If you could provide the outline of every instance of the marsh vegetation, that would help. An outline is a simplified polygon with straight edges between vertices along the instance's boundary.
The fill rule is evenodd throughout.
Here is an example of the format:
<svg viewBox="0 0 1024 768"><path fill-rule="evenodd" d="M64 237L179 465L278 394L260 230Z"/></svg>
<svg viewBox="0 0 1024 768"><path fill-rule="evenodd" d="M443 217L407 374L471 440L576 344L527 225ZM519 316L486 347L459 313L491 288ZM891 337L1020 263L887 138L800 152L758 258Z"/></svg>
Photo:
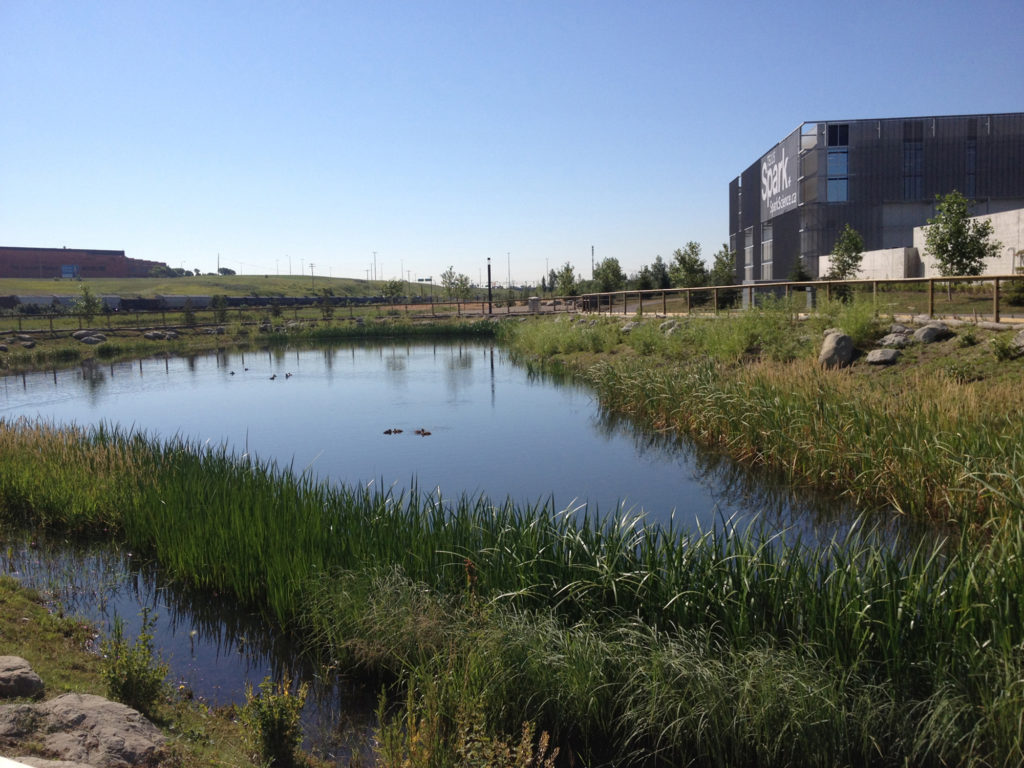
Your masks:
<svg viewBox="0 0 1024 768"><path fill-rule="evenodd" d="M60 429L32 423L4 423L0 432L0 508L10 524L41 525L83 536L104 532L159 562L171 577L197 589L230 593L298 640L328 674L358 674L382 681L403 706L389 741L393 764L454 765L473 738L510 753L524 722L579 763L670 765L1015 765L1024 746L1024 609L1022 413L1019 360L998 360L985 343L908 353L909 363L895 369L818 370L812 360L821 328L839 325L864 345L881 330L874 310L856 303L825 308L824 317L807 322L783 303L730 320L685 322L669 335L652 320L623 333L620 321L526 322L502 326L502 339L527 365L562 369L591 383L606 408L629 415L653 430L684 433L742 461L782 471L795 485L816 486L858 505L860 521L830 540L807 542L757 527L685 531L606 518L565 515L547 506L333 485L185 440L158 441L112 429ZM896 514L930 522L931 535L892 540L885 523ZM981 375L970 382L940 374L952 351Z"/></svg>

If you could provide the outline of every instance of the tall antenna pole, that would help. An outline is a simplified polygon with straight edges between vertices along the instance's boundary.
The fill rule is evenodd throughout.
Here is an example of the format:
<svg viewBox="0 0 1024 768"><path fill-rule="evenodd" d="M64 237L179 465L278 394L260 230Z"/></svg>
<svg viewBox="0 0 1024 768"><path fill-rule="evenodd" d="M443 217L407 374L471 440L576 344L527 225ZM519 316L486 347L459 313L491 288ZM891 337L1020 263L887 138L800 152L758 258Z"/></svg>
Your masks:
<svg viewBox="0 0 1024 768"><path fill-rule="evenodd" d="M591 255L591 261L592 273L591 278L593 281L594 277L594 247L592 244Z"/></svg>

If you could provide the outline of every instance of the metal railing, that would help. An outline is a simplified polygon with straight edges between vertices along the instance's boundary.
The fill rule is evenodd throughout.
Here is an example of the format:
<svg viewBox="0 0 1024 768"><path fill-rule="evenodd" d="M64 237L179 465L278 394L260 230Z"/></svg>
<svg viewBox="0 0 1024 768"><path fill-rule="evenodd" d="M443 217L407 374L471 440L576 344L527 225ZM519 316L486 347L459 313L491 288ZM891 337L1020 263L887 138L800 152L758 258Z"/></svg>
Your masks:
<svg viewBox="0 0 1024 768"><path fill-rule="evenodd" d="M718 314L723 311L755 306L769 296L789 298L800 292L808 296L809 309L823 296L827 300L858 294L869 294L879 307L889 309L893 315L962 316L991 319L996 323L1009 314L1008 306L1022 306L1020 312L1024 316L1024 275L969 276L888 279L824 280L797 282L784 281L767 283L586 293L579 297L581 312L643 314L646 310L666 314ZM1009 284L1014 290L1004 291Z"/></svg>

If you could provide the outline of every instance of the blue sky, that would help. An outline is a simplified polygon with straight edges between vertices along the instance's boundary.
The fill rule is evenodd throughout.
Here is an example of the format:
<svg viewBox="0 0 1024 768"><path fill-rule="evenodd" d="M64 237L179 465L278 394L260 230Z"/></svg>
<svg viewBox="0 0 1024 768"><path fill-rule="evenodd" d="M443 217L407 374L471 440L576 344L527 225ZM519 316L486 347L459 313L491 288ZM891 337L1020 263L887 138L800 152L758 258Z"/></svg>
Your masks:
<svg viewBox="0 0 1024 768"><path fill-rule="evenodd" d="M347 2L0 0L0 245L124 249L129 256L212 272L219 264L246 273L315 274L366 278L376 255L377 277L436 277L449 265L479 281L491 256L495 280L531 281L568 261L589 278L591 258L616 257L627 273L695 239L707 260L728 237L728 182L803 121L1024 111L1024 4L1021 0L812 2L687 2L523 1Z"/></svg>

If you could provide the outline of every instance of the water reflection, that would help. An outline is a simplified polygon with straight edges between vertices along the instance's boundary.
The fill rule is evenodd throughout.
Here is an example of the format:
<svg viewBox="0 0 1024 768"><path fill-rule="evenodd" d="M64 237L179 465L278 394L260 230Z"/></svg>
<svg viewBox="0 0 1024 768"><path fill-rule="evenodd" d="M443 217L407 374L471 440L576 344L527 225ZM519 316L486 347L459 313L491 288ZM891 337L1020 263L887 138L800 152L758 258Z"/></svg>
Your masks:
<svg viewBox="0 0 1024 768"><path fill-rule="evenodd" d="M320 480L357 485L379 482L382 486L440 488L449 499L465 493L530 504L550 498L561 504L578 501L594 512L632 508L654 521L709 527L724 517L770 515L782 525L809 528L844 517L845 511L834 500L792 493L767 473L748 472L725 458L669 436L647 433L602 410L588 390L563 376L513 364L508 354L488 343L367 343L338 346L312 345L210 353L182 358L152 358L122 365L83 364L79 369L3 379L0 395L0 419L37 418L53 423L112 424L162 438L180 436L200 444L221 445L285 466L308 468ZM403 430L399 436L382 434L392 428Z"/></svg>
<svg viewBox="0 0 1024 768"><path fill-rule="evenodd" d="M338 680L324 681L296 643L258 613L241 609L235 601L193 591L162 578L154 564L140 561L129 552L110 544L83 544L36 535L9 534L0 549L0 572L16 577L22 585L38 590L59 612L89 621L105 636L111 632L116 617L123 621L127 638L136 637L141 629L141 610L147 607L155 617L154 646L169 668L168 682L183 686L196 697L214 706L244 703L246 682L256 687L267 675L279 680L285 675L310 684L310 694L302 716L306 748L345 766L353 745L358 749L374 726L375 693ZM338 723L345 723L349 738L343 746L337 741Z"/></svg>

